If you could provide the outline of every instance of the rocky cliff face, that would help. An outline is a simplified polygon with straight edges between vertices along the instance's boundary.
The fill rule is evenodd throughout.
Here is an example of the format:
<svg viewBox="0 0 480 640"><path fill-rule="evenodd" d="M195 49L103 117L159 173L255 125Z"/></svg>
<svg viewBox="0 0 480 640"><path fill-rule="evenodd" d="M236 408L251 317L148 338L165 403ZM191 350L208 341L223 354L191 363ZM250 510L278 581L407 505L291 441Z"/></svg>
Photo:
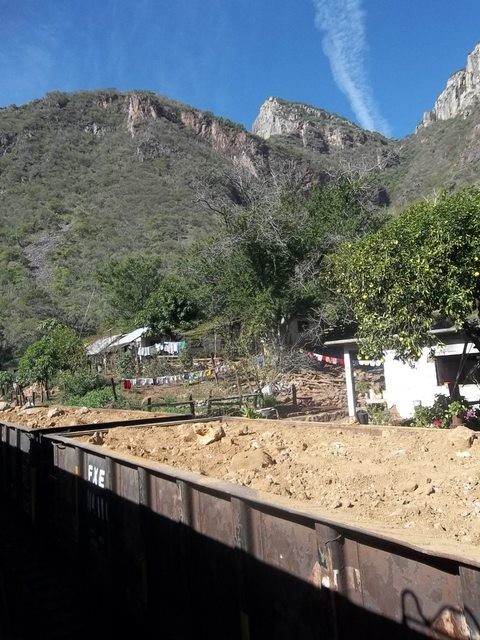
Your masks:
<svg viewBox="0 0 480 640"><path fill-rule="evenodd" d="M160 118L164 118L170 122L184 127L190 130L209 145L213 151L221 155L255 175L261 170L266 169L268 165L268 151L267 146L252 136L239 125L197 110L180 105L168 104L153 96L141 93L129 93L124 98L124 110L127 114L126 127L133 139L139 127L143 123ZM143 152L144 141L141 151L140 156ZM109 104L103 104L107 109Z"/></svg>
<svg viewBox="0 0 480 640"><path fill-rule="evenodd" d="M283 136L297 139L303 147L311 149L319 153L329 153L334 150L343 150L361 146L373 139L382 138L382 136L363 130L347 120L336 115L317 108L302 104L286 102L274 97L269 97L261 107L259 114L252 127L252 132L266 140L274 136Z"/></svg>
<svg viewBox="0 0 480 640"><path fill-rule="evenodd" d="M417 129L428 126L436 121L449 119L459 115L466 117L471 114L473 108L480 103L480 42L468 57L466 68L455 73L448 79L446 87L437 100L432 110L424 114L422 122Z"/></svg>

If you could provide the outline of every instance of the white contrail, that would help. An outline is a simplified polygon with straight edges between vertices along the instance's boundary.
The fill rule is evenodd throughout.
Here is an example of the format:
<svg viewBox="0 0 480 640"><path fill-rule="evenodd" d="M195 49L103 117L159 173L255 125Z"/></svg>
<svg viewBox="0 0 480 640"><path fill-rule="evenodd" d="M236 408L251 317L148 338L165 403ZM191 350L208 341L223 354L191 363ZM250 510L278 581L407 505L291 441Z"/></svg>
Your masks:
<svg viewBox="0 0 480 640"><path fill-rule="evenodd" d="M375 102L368 79L365 66L365 55L368 48L365 35L364 24L364 14L361 7L361 0L313 0L316 10L315 23L318 29L324 33L323 42L323 49L329 60L335 82L340 89L347 97L353 110L363 128L379 131L390 137L390 128L387 122L381 115Z"/></svg>

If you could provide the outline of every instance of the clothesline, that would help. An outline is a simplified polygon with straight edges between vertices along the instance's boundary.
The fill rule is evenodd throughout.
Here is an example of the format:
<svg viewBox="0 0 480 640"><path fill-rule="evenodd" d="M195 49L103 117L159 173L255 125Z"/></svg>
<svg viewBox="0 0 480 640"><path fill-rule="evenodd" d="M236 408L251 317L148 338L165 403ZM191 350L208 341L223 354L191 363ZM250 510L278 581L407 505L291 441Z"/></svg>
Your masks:
<svg viewBox="0 0 480 640"><path fill-rule="evenodd" d="M228 372L230 368L226 365L222 365L203 370L187 373L163 376L126 378L122 380L123 386L124 389L128 390L135 386L142 386L165 385L183 382L187 382L191 383L197 381L211 378Z"/></svg>
<svg viewBox="0 0 480 640"><path fill-rule="evenodd" d="M309 358L314 359L321 362L323 361L324 362L335 365L344 365L344 359L311 352L308 352L307 355Z"/></svg>
<svg viewBox="0 0 480 640"><path fill-rule="evenodd" d="M346 361L342 358L328 356L323 354L319 354L312 352L308 352L307 356L318 361L322 361L330 364L337 365L344 365ZM359 360L355 359L351 361L353 366L366 366L377 367L382 365L384 363L380 360Z"/></svg>

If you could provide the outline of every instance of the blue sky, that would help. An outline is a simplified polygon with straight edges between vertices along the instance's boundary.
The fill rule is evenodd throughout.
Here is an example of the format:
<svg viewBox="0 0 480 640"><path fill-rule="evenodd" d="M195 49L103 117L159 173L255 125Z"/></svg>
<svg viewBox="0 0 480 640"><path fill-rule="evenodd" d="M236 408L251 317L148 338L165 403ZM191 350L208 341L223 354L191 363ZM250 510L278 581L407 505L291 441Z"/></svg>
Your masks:
<svg viewBox="0 0 480 640"><path fill-rule="evenodd" d="M68 91L114 87L120 90L147 89L223 116L250 127L262 102L271 95L314 105L339 114L359 124L399 138L412 132L425 110L429 110L451 74L465 65L467 56L480 40L479 0L259 0L32 0L0 0L0 106L25 103L54 90Z"/></svg>

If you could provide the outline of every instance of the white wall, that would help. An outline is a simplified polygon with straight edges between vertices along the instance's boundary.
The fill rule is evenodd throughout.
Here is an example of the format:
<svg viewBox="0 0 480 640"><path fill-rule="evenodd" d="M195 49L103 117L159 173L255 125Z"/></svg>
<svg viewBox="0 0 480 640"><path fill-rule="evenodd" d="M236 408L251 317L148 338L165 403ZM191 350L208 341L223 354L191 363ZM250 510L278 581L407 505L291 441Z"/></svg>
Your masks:
<svg viewBox="0 0 480 640"><path fill-rule="evenodd" d="M394 359L392 351L386 351L384 365L385 387L384 397L389 407L395 405L401 418L408 418L413 416L415 405L419 403L425 406L431 406L435 399L435 395L440 394L448 395L448 387L444 385L438 386L434 359L430 355L430 350L425 348L420 359L413 367ZM464 343L458 343L435 348L435 353L439 355L453 355L462 354ZM479 399L480 391L476 385L461 385L459 391L467 400L474 401ZM478 353L472 346L468 349L468 353Z"/></svg>

